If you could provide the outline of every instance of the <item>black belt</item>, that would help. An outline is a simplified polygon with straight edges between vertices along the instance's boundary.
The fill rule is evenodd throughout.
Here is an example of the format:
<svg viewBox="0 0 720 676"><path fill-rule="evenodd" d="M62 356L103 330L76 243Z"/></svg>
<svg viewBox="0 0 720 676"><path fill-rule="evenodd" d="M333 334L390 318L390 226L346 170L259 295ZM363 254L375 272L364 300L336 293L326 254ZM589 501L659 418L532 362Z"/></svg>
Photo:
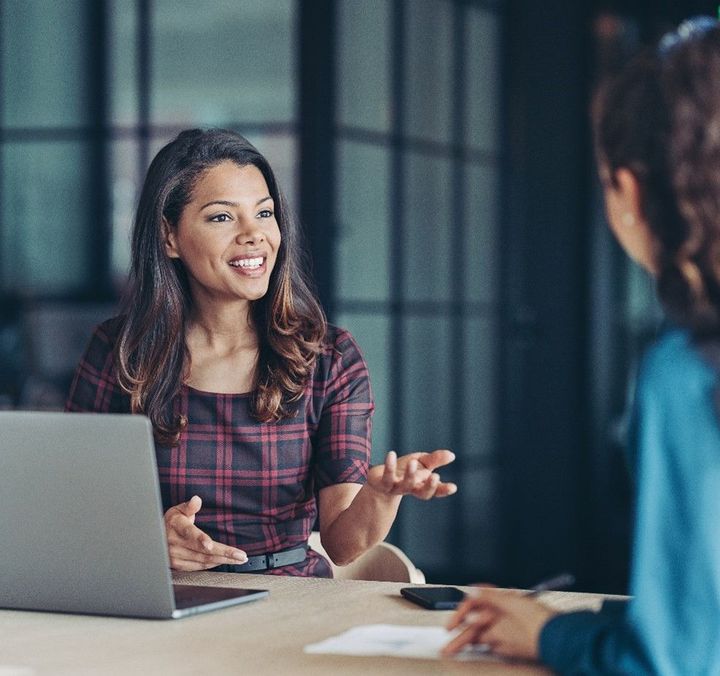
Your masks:
<svg viewBox="0 0 720 676"><path fill-rule="evenodd" d="M277 552L252 556L249 556L247 561L243 564L225 564L212 569L218 572L248 573L268 570L288 565L300 563L306 559L307 545L301 546Z"/></svg>

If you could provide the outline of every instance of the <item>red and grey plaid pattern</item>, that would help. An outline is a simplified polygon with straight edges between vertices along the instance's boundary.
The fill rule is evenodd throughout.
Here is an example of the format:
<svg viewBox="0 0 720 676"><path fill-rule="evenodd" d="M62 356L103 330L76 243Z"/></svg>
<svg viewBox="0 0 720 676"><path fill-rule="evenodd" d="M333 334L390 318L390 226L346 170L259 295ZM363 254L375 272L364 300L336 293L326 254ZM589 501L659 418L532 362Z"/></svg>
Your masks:
<svg viewBox="0 0 720 676"><path fill-rule="evenodd" d="M250 395L205 393L184 385L174 403L175 414L184 414L189 421L176 447L155 446L164 510L197 494L203 499L203 507L195 523L215 540L241 548L251 556L286 549L305 543L317 517L316 492L323 487L339 483L365 483L370 455L371 418L374 407L367 368L354 339L348 332L331 326L326 341L295 417L272 423L258 423L249 416ZM117 318L103 323L95 331L75 374L66 406L67 411L100 412L130 412L129 397L118 388L112 354L119 326ZM276 569L269 573L332 577L328 562L313 551L303 563Z"/></svg>

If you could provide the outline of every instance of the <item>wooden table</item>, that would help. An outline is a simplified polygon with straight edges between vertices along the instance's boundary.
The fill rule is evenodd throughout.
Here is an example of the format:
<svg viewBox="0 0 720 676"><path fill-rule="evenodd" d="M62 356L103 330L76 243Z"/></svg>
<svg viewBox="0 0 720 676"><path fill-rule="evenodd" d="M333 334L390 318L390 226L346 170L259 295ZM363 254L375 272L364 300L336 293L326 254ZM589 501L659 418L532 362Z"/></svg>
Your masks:
<svg viewBox="0 0 720 676"><path fill-rule="evenodd" d="M394 674L539 674L548 672L533 665L493 661L468 663L384 657L356 657L304 654L303 647L361 624L442 625L451 612L422 610L399 596L400 583L305 579L273 576L208 573L176 574L176 582L270 589L269 599L177 620L148 620L0 610L0 674L10 674L1 668L16 667L21 675L102 674L252 674L285 676L327 674L341 675ZM543 595L544 600L558 609L598 608L604 597L598 595L555 592Z"/></svg>

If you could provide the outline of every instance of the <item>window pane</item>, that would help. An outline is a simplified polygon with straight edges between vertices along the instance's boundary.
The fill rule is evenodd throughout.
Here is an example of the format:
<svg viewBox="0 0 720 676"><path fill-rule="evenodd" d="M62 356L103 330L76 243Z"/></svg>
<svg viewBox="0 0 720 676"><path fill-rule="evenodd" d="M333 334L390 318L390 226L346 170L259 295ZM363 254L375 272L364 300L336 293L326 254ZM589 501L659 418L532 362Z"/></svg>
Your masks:
<svg viewBox="0 0 720 676"><path fill-rule="evenodd" d="M337 273L339 299L386 300L389 296L389 278L390 231L388 193L390 160L389 151L385 148L350 142L340 142L338 152L338 208L339 216L337 244Z"/></svg>
<svg viewBox="0 0 720 676"><path fill-rule="evenodd" d="M465 260L465 295L467 300L492 304L497 302L499 263L498 222L498 174L496 168L479 165L467 164L465 170L465 245L463 249Z"/></svg>
<svg viewBox="0 0 720 676"><path fill-rule="evenodd" d="M391 110L390 95L390 52L392 19L390 2L386 0L342 0L338 7L339 38L338 43L338 116L340 124L380 131L389 131Z"/></svg>
<svg viewBox="0 0 720 676"><path fill-rule="evenodd" d="M48 2L44 0L6 0L2 6L2 33L0 37L2 72L2 119L7 127L76 126L88 123L88 98L89 90L85 71L88 28L84 0L65 0L61 2Z"/></svg>
<svg viewBox="0 0 720 676"><path fill-rule="evenodd" d="M405 275L403 285L405 297L412 300L449 300L451 296L451 275L452 265L451 254L461 255L462 242L458 237L460 233L452 220L451 187L451 163L448 159L425 156L415 153L407 153L404 198L405 209L404 234Z"/></svg>
<svg viewBox="0 0 720 676"><path fill-rule="evenodd" d="M229 125L234 122L281 122L294 120L296 107L294 74L296 59L295 36L295 3L291 0L274 0L270 2L258 2L254 0L220 0L206 4L195 0L156 0L154 4L152 69L153 87L151 118L155 124Z"/></svg>
<svg viewBox="0 0 720 676"><path fill-rule="evenodd" d="M177 133L165 131L157 132L151 135L148 146L148 165L159 151L168 143L174 139L177 135ZM144 180L145 176L143 175L142 179Z"/></svg>
<svg viewBox="0 0 720 676"><path fill-rule="evenodd" d="M71 142L49 143L7 143L2 149L2 190L0 246L0 271L3 289L28 293L59 293L73 291L86 286L89 269L89 248L86 234L98 215L89 212L88 204L90 155L89 150L84 144Z"/></svg>
<svg viewBox="0 0 720 676"><path fill-rule="evenodd" d="M407 131L410 135L443 142L451 142L451 109L453 85L452 78L452 18L453 4L445 0L434 0L430 2L407 3L407 44L405 52L407 105Z"/></svg>
<svg viewBox="0 0 720 676"><path fill-rule="evenodd" d="M119 125L132 125L138 123L138 81L137 76L138 50L137 37L138 29L137 0L112 0L109 9L109 31L108 35L109 65L111 70L110 105L110 112L113 123Z"/></svg>
<svg viewBox="0 0 720 676"><path fill-rule="evenodd" d="M497 529L497 524L501 523L497 495L497 475L492 469L466 469L458 479L458 495L454 498L462 502L462 512L464 516L462 550L463 560L473 580L480 582L491 582L495 580L481 578L498 570L499 543Z"/></svg>
<svg viewBox="0 0 720 676"><path fill-rule="evenodd" d="M458 450L466 457L488 456L493 453L496 427L496 400L492 393L497 392L497 366L498 356L496 336L498 331L497 320L473 317L465 320L463 358L465 366L464 389L464 413L463 448Z"/></svg>
<svg viewBox="0 0 720 676"><path fill-rule="evenodd" d="M388 347L390 335L390 322L388 316L363 314L343 313L337 319L338 325L349 330L353 335L360 347L368 366L376 407L373 420L372 459L373 464L384 462L386 452L395 448L392 438L391 381L391 374Z"/></svg>
<svg viewBox="0 0 720 676"><path fill-rule="evenodd" d="M112 142L111 151L111 156L112 246L111 257L113 279L117 288L121 288L130 266L130 241L133 221L141 187L139 174L139 145L137 141L130 140Z"/></svg>
<svg viewBox="0 0 720 676"><path fill-rule="evenodd" d="M298 183L298 155L297 140L295 136L287 134L259 134L255 132L251 134L246 134L241 130L239 131L265 156L272 168L280 187L288 201L291 208L297 216L299 212Z"/></svg>
<svg viewBox="0 0 720 676"><path fill-rule="evenodd" d="M451 375L450 360L452 356L450 337L450 323L446 317L428 318L412 318L405 319L405 330L403 356L403 428L404 452L447 447L451 439L451 409L453 397L459 394L451 385Z"/></svg>
<svg viewBox="0 0 720 676"><path fill-rule="evenodd" d="M453 526L456 516L455 498L423 501L412 498L402 500L400 508L400 547L408 555L415 565L426 573L431 570L446 570L455 566L458 547L458 543L453 540ZM428 579L428 582L447 582L443 579Z"/></svg>
<svg viewBox="0 0 720 676"><path fill-rule="evenodd" d="M500 52L500 40L499 19L495 14L478 8L466 7L466 48L465 52L466 66L465 88L467 141L471 145L484 150L491 151L498 149L499 119Z"/></svg>

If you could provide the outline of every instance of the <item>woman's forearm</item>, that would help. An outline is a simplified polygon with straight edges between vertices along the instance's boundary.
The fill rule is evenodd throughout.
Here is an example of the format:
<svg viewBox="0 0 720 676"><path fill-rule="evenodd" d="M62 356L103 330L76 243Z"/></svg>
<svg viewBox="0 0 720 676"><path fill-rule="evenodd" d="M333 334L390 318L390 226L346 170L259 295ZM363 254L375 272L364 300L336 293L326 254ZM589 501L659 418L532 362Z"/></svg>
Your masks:
<svg viewBox="0 0 720 676"><path fill-rule="evenodd" d="M365 484L355 495L351 503L343 509L329 526L322 530L323 547L336 565L347 565L373 546L385 538L395 519L402 496L383 494Z"/></svg>

